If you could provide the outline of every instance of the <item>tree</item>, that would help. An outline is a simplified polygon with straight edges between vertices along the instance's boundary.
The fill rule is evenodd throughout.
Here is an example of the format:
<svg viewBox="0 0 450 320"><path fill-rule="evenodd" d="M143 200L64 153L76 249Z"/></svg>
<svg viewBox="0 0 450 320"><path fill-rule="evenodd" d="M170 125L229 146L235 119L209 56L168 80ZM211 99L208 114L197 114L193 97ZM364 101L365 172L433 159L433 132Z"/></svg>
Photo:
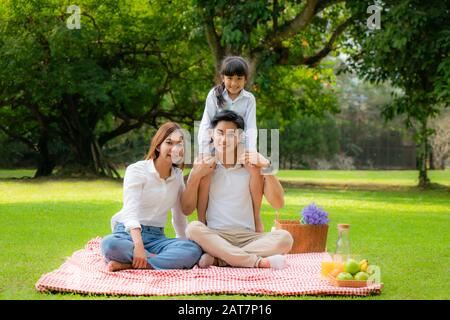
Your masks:
<svg viewBox="0 0 450 320"><path fill-rule="evenodd" d="M290 169L301 167L302 168L310 168L316 166L317 161L322 161L331 160L335 154L339 151L339 133L333 118L328 114L324 117L306 116L297 121L287 124L280 136L280 161L285 168L287 167Z"/></svg>
<svg viewBox="0 0 450 320"><path fill-rule="evenodd" d="M69 170L112 176L116 175L113 160L104 152L114 139L146 125L153 127L168 119L192 126L193 120L200 120L206 94L213 84L214 75L222 58L229 54L240 54L250 58L252 75L248 85L258 98L258 121L275 117L281 127L305 115L322 116L326 111L337 112L337 103L330 86L334 80L331 66L324 60L342 41L342 35L351 22L350 13L341 0L275 1L193 1L179 0L166 2L142 0L130 1L107 0L103 1L85 0L76 1L81 10L81 29L69 30L65 24L70 15L59 0L32 1L27 3L16 0L4 0L0 12L0 19L5 22L0 25L0 131L39 154L38 175L49 175L57 165Z"/></svg>
<svg viewBox="0 0 450 320"><path fill-rule="evenodd" d="M393 103L385 106L383 110L383 116L388 120L400 115L405 115L405 122L407 127L415 127L417 132L416 139L418 146L419 186L426 187L430 183L427 173L427 162L429 151L428 139L432 132L429 127L430 119L438 116L441 110L448 107L450 103L450 74L449 70L450 62L450 31L449 8L446 1L433 0L425 2L416 0L386 1L378 1L382 9L381 14L381 30L370 30L367 26L367 7L365 3L352 2L349 7L356 21L351 28L352 40L348 44L348 52L352 54L348 66L351 70L355 70L367 80L375 83L386 82L402 90L402 94L397 94Z"/></svg>
<svg viewBox="0 0 450 320"><path fill-rule="evenodd" d="M450 115L446 115L438 119L434 119L431 124L431 126L434 132L429 140L432 152L433 158L432 156L433 167L436 169L445 169L445 162L449 155L450 147Z"/></svg>
<svg viewBox="0 0 450 320"><path fill-rule="evenodd" d="M339 37L352 22L342 1L324 0L290 1L232 1L218 0L214 1L196 0L197 12L204 28L210 49L213 55L217 72L220 68L220 63L225 56L232 54L244 55L250 60L252 75L262 74L273 65L308 66L315 66L325 57L334 50ZM254 77L249 80L249 87L254 83Z"/></svg>
<svg viewBox="0 0 450 320"><path fill-rule="evenodd" d="M8 136L25 144L40 154L37 176L50 174L56 164L57 155L51 153L51 146L61 139L67 147L67 155L62 164L68 169L110 176L118 176L111 161L103 152L105 145L113 139L145 124L155 127L164 119L170 119L184 123L192 123L200 106L197 89L204 90L204 70L208 70L208 62L202 54L202 40L194 31L189 14L189 7L184 2L162 3L142 0L130 2L107 0L100 3L92 0L76 1L81 10L81 29L67 29L66 22L69 16L58 0L25 3L14 0L2 1L0 36L0 129Z"/></svg>
<svg viewBox="0 0 450 320"><path fill-rule="evenodd" d="M316 116L323 117L327 111L334 113L339 110L332 86L334 82L333 62L325 61L327 57L335 53L343 38L343 34L352 21L350 14L342 0L272 1L232 1L218 0L214 1L196 0L194 2L196 16L204 33L218 74L221 62L226 55L240 55L246 57L250 64L250 78L247 83L247 88L255 94L257 102L257 117L259 127L267 127L266 120L270 122L275 119L280 130L305 116Z"/></svg>

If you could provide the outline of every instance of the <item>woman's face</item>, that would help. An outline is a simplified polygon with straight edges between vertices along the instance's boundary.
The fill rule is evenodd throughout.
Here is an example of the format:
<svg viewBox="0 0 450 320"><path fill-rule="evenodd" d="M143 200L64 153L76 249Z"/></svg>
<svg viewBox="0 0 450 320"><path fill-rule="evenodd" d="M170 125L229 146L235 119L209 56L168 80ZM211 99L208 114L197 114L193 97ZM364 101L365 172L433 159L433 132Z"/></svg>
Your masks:
<svg viewBox="0 0 450 320"><path fill-rule="evenodd" d="M181 164L184 159L184 138L182 132L179 130L177 130L172 133L163 141L159 147L159 159L176 164Z"/></svg>

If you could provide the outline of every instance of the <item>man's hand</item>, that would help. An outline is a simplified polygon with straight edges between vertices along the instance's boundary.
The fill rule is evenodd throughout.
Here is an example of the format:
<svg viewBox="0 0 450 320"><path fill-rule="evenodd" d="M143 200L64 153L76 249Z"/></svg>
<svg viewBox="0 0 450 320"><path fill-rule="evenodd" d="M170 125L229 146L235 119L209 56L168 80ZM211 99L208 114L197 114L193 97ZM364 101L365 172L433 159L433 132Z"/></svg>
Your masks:
<svg viewBox="0 0 450 320"><path fill-rule="evenodd" d="M181 198L181 206L182 210L185 215L190 215L194 210L197 206L198 202L199 187L200 183L203 179L202 178L207 176L213 172L215 168L216 164L216 159L209 155L202 154L194 160L193 167L187 182L186 188L183 192Z"/></svg>

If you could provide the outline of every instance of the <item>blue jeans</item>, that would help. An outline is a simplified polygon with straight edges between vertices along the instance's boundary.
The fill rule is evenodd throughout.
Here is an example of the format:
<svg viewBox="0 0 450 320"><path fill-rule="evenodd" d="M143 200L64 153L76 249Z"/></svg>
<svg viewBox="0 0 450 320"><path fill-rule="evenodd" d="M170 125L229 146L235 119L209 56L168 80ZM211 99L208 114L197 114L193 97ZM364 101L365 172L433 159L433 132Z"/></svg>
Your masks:
<svg viewBox="0 0 450 320"><path fill-rule="evenodd" d="M202 250L195 242L188 240L173 238L167 238L164 234L164 229L160 227L147 226L141 225L142 231L142 239L147 255L147 260L153 269L188 269L193 267L198 261L202 254ZM132 264L133 259L134 245L131 235L125 231L124 224L120 223L114 227L114 233L103 238L101 245L102 252L105 257L107 262L113 260L121 263Z"/></svg>

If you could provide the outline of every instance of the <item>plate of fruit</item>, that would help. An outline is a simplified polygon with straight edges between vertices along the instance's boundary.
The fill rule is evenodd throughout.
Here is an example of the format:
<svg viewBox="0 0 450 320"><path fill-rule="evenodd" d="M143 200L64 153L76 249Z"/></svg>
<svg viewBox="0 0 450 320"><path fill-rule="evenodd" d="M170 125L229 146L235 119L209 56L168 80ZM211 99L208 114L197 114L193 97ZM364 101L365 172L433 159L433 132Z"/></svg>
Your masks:
<svg viewBox="0 0 450 320"><path fill-rule="evenodd" d="M380 270L378 266L374 265L370 265L367 259L360 260L359 262L354 259L349 259L343 263L334 263L334 269L329 272L327 276L329 282L333 285L339 287L365 287L370 285L373 283L379 283L380 277Z"/></svg>

